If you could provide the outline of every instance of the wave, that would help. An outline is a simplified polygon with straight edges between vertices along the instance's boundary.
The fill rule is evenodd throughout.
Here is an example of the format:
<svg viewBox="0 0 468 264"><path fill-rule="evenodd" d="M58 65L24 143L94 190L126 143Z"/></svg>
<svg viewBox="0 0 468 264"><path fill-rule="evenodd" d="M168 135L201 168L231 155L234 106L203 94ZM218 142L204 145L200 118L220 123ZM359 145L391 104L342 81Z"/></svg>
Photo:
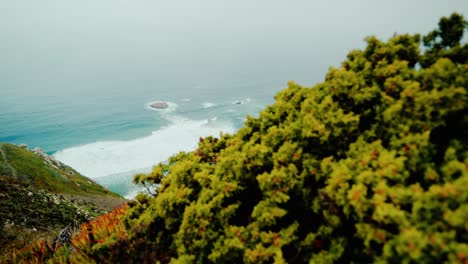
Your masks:
<svg viewBox="0 0 468 264"><path fill-rule="evenodd" d="M235 132L236 128L243 121L238 119L244 117L243 112L246 108L239 108L232 102L218 103L206 102L196 108L189 111L183 109L187 107L182 103L182 111L179 111L178 104L171 102L165 102L169 106L165 109L154 109L151 104L164 101L154 101L145 104L145 109L151 110L165 120L169 121L169 125L160 128L147 136L131 140L101 141L64 149L55 153L54 157L64 163L69 165L84 175L95 179L99 183L128 198L132 198L139 192L144 191L140 186L136 186L131 183L134 173L148 173L156 163L167 161L169 157L181 151L190 151L195 149L200 137L213 136L218 136L220 132L229 133ZM245 104L250 102L250 98L248 98L237 102Z"/></svg>
<svg viewBox="0 0 468 264"><path fill-rule="evenodd" d="M237 100L232 102L232 104L236 105L250 103L251 101L251 99L249 98L244 99L246 100Z"/></svg>
<svg viewBox="0 0 468 264"><path fill-rule="evenodd" d="M205 102L202 104L202 108L206 109L207 108L211 108L217 106L217 104L209 102Z"/></svg>
<svg viewBox="0 0 468 264"><path fill-rule="evenodd" d="M112 191L119 194L123 195L127 199L133 199L138 193L143 192L147 193L147 189L142 186L138 186L133 184L133 178L135 174L140 173L148 173L152 171L152 166L147 168L138 169L130 171L114 174L109 175L95 179L96 182L103 186L105 186Z"/></svg>
<svg viewBox="0 0 468 264"><path fill-rule="evenodd" d="M219 107L226 106L229 104L227 103L218 104L210 102L209 102L206 102L202 103L202 109L206 109L208 108ZM244 99L246 100L236 100L231 102L232 105L237 105L249 103L251 102L251 99L249 98Z"/></svg>
<svg viewBox="0 0 468 264"><path fill-rule="evenodd" d="M143 188L136 188L132 189L125 194L123 195L125 199L126 199L130 200L135 198L139 193L145 192L145 189Z"/></svg>
<svg viewBox="0 0 468 264"><path fill-rule="evenodd" d="M223 122L210 122L210 120L191 120L186 118L175 116L170 117L171 124L154 132L150 135L145 137L127 141L102 141L69 148L56 152L53 157L74 168L82 174L92 178L97 178L129 171L150 167L160 162L164 162L172 155L182 151L190 151L196 148L199 137L216 136L221 132L230 133L234 132L235 128L232 124Z"/></svg>

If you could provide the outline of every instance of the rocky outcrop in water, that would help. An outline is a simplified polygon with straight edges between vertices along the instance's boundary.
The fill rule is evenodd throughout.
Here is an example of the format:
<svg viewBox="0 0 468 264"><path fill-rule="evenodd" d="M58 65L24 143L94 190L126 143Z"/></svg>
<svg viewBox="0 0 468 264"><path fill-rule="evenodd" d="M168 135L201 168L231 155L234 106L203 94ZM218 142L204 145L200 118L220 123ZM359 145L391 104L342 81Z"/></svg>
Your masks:
<svg viewBox="0 0 468 264"><path fill-rule="evenodd" d="M159 102L155 102L151 104L150 103L150 107L154 108L155 109L165 109L169 107L169 104L165 102L161 101Z"/></svg>

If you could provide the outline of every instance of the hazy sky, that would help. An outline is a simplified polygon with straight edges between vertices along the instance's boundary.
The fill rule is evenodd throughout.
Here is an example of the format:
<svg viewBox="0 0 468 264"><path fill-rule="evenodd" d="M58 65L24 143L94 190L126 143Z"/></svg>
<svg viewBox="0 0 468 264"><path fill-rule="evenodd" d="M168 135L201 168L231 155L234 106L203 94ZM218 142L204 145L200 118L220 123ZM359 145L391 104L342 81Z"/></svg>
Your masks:
<svg viewBox="0 0 468 264"><path fill-rule="evenodd" d="M0 89L31 89L31 82L40 86L47 83L48 89L62 89L64 83L74 81L96 81L100 79L119 78L126 81L165 78L207 79L213 76L230 80L236 79L265 78L291 79L308 84L320 81L328 66L339 65L349 50L364 47L363 38L368 35L376 35L386 39L395 32L406 33L427 32L434 29L440 17L449 15L455 11L468 17L468 0L329 0L325 1L299 0L238 0L234 1L212 0L189 1L175 0L168 1L146 0L0 0Z"/></svg>

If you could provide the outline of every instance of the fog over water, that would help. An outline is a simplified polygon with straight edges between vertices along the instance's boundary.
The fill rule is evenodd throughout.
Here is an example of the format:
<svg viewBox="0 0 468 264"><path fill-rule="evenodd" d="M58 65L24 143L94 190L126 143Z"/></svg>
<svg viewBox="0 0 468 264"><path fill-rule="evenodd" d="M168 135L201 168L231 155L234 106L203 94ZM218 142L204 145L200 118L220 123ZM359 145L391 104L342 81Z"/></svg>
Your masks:
<svg viewBox="0 0 468 264"><path fill-rule="evenodd" d="M26 92L30 97L35 96L79 96L88 93L98 96L109 92L100 87L110 84L121 84L113 92L126 94L129 86L147 87L160 81L193 84L205 82L217 83L221 80L242 82L252 80L275 80L283 86L286 80L295 80L300 83L311 84L321 80L328 67L339 64L350 49L363 47L363 37L373 34L386 39L396 32L407 33L426 32L434 28L440 16L447 15L455 11L464 14L468 13L468 2L456 0L429 1L425 0L405 1L362 0L358 1L261 0L253 1L242 0L234 1L204 0L199 1L115 0L86 0L74 1L52 0L31 1L21 0L10 1L4 0L0 2L1 82L3 92L15 93Z"/></svg>
<svg viewBox="0 0 468 264"><path fill-rule="evenodd" d="M192 1L122 0L83 0L77 1L55 0L0 0L0 141L27 144L31 147L39 146L89 177L106 179L108 186L112 185L112 176L136 170L148 170L154 163L165 160L169 155L178 151L194 149L198 137L238 130L247 114L255 115L268 104L273 103L273 96L291 80L309 86L321 81L330 66L338 66L350 50L365 47L364 38L370 34L386 40L395 33L426 33L435 28L440 17L457 11L468 18L468 1L452 0L425 0L403 1L364 0L356 1L254 0L221 1L209 0ZM175 106L170 112L152 111L146 108L148 103L157 100L172 102ZM127 179L121 187L110 186L125 195L129 192L128 173L118 179Z"/></svg>

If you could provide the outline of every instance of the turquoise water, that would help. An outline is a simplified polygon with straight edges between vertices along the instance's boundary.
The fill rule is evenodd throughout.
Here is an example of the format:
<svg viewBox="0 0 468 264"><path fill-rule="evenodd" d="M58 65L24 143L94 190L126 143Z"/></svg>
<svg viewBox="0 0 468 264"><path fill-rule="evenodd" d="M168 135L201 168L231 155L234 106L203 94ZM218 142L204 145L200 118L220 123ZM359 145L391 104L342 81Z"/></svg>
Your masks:
<svg viewBox="0 0 468 264"><path fill-rule="evenodd" d="M221 83L215 87L203 87L199 85L183 85L154 83L144 85L152 88L132 86L124 87L117 91L115 86L102 86L94 85L94 89L82 88L78 86L65 88L62 94L52 93L44 88L37 87L38 90L44 89L41 94L30 94L14 88L1 90L0 105L0 140L15 143L25 143L32 147L39 146L50 154L68 147L103 140L127 140L145 136L158 129L171 123L167 118L161 116L159 112L146 109L145 104L158 100L173 102L177 105L173 114L188 118L199 120L215 118L225 119L236 127L240 125L246 114L255 114L265 105L272 102L274 93L285 84L271 82L249 85ZM232 104L237 101L245 101L242 105ZM74 90L82 91L73 95Z"/></svg>
<svg viewBox="0 0 468 264"><path fill-rule="evenodd" d="M218 83L189 85L172 82L165 84L148 84L144 87L134 87L102 86L87 90L79 87L67 87L68 91L79 90L76 94L59 94L46 91L36 95L23 94L18 92L2 90L0 111L0 140L17 144L26 143L30 148L41 147L48 153L112 190L127 197L132 197L141 189L130 182L135 173L150 171L153 165L166 160L171 155L181 151L189 151L195 148L199 137L211 135L218 136L220 132L232 133L241 127L247 115L256 115L268 104L273 103L273 95L282 88L280 82L264 82L260 80L243 83L223 80ZM155 110L147 105L154 101L167 101L170 105L169 109Z"/></svg>

